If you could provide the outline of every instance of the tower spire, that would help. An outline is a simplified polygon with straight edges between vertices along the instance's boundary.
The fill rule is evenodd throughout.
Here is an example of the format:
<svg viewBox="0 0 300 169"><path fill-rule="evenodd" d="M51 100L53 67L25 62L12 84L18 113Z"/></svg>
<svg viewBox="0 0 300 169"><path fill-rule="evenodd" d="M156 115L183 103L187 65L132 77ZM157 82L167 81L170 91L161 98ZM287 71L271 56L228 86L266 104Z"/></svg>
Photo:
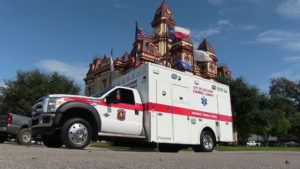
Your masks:
<svg viewBox="0 0 300 169"><path fill-rule="evenodd" d="M138 19L136 19L136 27L135 31L136 29L135 34L135 41L137 39L137 35L138 25Z"/></svg>

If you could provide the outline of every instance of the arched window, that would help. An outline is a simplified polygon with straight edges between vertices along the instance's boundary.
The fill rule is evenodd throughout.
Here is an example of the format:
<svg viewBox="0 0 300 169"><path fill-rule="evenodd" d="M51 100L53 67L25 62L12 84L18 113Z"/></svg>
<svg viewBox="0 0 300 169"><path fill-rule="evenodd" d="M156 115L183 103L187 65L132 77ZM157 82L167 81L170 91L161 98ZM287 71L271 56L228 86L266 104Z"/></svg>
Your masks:
<svg viewBox="0 0 300 169"><path fill-rule="evenodd" d="M89 96L92 95L91 87L88 87L87 95Z"/></svg>

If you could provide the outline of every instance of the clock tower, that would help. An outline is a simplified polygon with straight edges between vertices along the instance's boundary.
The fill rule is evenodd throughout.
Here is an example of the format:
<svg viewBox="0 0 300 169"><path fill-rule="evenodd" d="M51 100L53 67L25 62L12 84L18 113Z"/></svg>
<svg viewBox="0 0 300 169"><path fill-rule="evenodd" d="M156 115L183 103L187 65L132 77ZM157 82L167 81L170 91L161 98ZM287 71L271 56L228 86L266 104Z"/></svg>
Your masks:
<svg viewBox="0 0 300 169"><path fill-rule="evenodd" d="M175 26L176 24L174 19L173 14L170 8L169 9L165 0L163 0L163 1L159 8L157 8L154 18L151 24L153 29L153 42L157 44L158 44L159 52L162 57L164 57L164 64L168 63L169 66L170 60L166 61L167 57L168 59L169 52L168 52L171 48L171 46L172 40L167 38L168 26L170 25Z"/></svg>

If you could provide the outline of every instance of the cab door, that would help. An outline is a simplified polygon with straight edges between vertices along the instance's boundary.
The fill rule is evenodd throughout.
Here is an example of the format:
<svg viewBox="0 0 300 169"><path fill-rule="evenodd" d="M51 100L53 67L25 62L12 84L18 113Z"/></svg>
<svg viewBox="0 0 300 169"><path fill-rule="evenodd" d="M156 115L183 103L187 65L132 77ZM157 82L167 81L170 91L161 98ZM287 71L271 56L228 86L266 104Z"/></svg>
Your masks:
<svg viewBox="0 0 300 169"><path fill-rule="evenodd" d="M101 121L102 123L101 128L101 132L132 135L140 135L142 128L142 111L140 111L140 105L136 104L134 94L132 90L120 88L117 88L105 97L106 103L104 106L99 107L101 115Z"/></svg>

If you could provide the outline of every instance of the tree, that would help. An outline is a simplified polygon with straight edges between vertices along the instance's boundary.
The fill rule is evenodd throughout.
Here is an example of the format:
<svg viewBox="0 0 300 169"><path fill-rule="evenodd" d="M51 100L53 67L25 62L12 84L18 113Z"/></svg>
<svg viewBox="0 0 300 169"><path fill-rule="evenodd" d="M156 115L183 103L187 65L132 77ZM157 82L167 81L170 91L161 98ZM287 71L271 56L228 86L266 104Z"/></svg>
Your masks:
<svg viewBox="0 0 300 169"><path fill-rule="evenodd" d="M295 117L300 118L297 112L297 105L299 107L300 85L283 78L272 80L270 90L270 95L261 94L257 88L246 83L245 79L241 77L233 80L230 80L220 77L216 81L226 84L230 86L232 108L234 120L234 129L238 131L239 139L239 143L245 144L250 133L254 133L260 135L264 138L264 145L267 145L269 135L278 136L285 136L288 132L300 139L299 135L295 134L300 131L300 122Z"/></svg>
<svg viewBox="0 0 300 169"><path fill-rule="evenodd" d="M289 119L290 125L288 133L287 138L296 140L300 141L300 89L300 81L296 82L291 81L285 78L279 78L277 79L272 79L271 81L270 90L269 94L270 93L271 97L275 97L276 98L282 102L286 103L281 107L284 112L285 116Z"/></svg>
<svg viewBox="0 0 300 169"><path fill-rule="evenodd" d="M4 81L5 87L0 87L0 112L9 112L19 114L24 114L30 111L35 101L39 98L45 95L56 93L73 94L78 94L80 90L80 87L74 83L75 82L67 77L56 72L48 74L43 73L38 70L34 70L32 71L18 71L15 80L8 80Z"/></svg>
<svg viewBox="0 0 300 169"><path fill-rule="evenodd" d="M270 92L269 92L271 96L283 97L294 103L298 112L300 112L300 81L296 82L291 81L285 78L280 78L276 79L272 79L271 81Z"/></svg>
<svg viewBox="0 0 300 169"><path fill-rule="evenodd" d="M280 104L285 104L282 102L277 103L277 98L275 98L275 99L264 94L261 94L259 98L259 105L258 109L253 111L251 115L252 127L252 132L262 136L263 138L263 144L268 147L268 140L269 136L273 135L274 136L281 136L286 134L288 130L289 122L285 116L283 111Z"/></svg>

